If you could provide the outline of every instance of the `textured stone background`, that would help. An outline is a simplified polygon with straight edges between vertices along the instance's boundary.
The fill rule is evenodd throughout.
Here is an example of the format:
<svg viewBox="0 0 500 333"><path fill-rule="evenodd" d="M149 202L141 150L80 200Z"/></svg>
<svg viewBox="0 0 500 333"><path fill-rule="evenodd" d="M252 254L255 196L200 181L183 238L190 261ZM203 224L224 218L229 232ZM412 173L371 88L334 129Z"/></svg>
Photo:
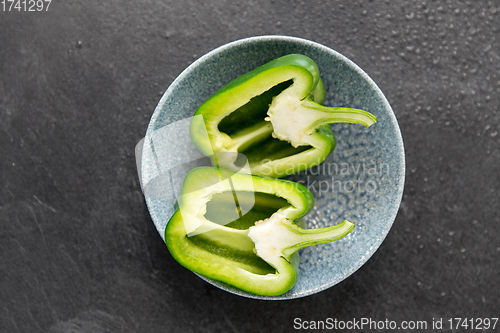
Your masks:
<svg viewBox="0 0 500 333"><path fill-rule="evenodd" d="M222 1L169 0L127 1L52 1L48 12L0 12L0 332L281 332L293 330L293 319L311 320L367 318L374 320L427 320L456 317L500 317L500 213L500 145L500 3L496 1L421 0L409 1L356 0L348 1ZM402 205L392 230L378 251L360 270L339 285L315 295L297 300L274 302L245 299L216 289L177 264L171 257L152 224L138 184L133 148L144 133L157 101L175 77L195 59L222 44L248 36L281 34L306 38L326 45L349 57L372 77L390 101L401 126L407 157L407 179Z"/></svg>

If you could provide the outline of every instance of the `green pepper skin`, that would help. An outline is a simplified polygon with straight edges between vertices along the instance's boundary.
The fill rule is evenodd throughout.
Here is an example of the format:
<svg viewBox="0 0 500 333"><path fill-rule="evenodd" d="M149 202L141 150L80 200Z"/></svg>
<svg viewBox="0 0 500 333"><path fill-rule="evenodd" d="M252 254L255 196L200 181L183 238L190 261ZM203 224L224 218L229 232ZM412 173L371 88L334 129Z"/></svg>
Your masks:
<svg viewBox="0 0 500 333"><path fill-rule="evenodd" d="M274 60L239 77L224 86L197 109L190 128L191 139L201 152L208 156L214 156L215 166L236 171L240 169L234 160L217 159L218 154L229 152L247 154L252 174L263 176L280 178L309 168L322 162L335 147L335 138L329 124L337 122L358 123L368 127L376 121L376 117L365 111L346 108L331 108L320 106L326 94L317 64L307 56L296 54L290 54ZM300 125L297 130L288 126L288 120ZM295 119L290 120L292 114L296 114ZM298 112L292 113L293 108ZM286 105L290 105L289 112Z"/></svg>
<svg viewBox="0 0 500 333"><path fill-rule="evenodd" d="M194 272L254 294L272 296L283 294L292 288L298 275L298 261L297 250L306 246L328 242L342 238L353 230L354 225L347 221L331 227L322 229L303 229L292 223L307 213L314 205L313 197L309 190L300 184L289 181L266 178L209 167L200 167L190 171L184 180L178 209L170 219L165 230L165 242L172 256L183 266ZM247 198L252 199L245 212L235 221L219 221L232 214L230 205L232 198L238 196L237 208L245 207Z"/></svg>

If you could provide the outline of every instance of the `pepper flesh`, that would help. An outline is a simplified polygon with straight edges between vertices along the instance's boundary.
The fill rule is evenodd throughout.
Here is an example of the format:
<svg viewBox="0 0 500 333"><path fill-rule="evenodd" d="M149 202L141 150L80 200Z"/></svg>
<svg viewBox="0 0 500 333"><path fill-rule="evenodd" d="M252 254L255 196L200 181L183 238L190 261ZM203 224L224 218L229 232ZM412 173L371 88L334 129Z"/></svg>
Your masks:
<svg viewBox="0 0 500 333"><path fill-rule="evenodd" d="M376 122L376 117L368 112L356 109L341 107L326 107L321 105L325 96L325 90L316 63L306 55L292 54L274 60L233 80L222 88L198 108L195 114L203 117L194 117L189 131L193 142L206 156L214 156L215 166L235 171L242 169L236 154L223 155L226 153L241 153L247 157L251 174L272 177L283 177L309 168L322 162L334 149L336 142L330 124L339 122L361 124L367 127ZM208 133L209 141L205 140Z"/></svg>
<svg viewBox="0 0 500 333"><path fill-rule="evenodd" d="M272 296L283 294L293 287L298 274L298 250L304 247L338 240L351 232L355 226L351 222L345 221L331 227L320 229L303 229L296 224L313 206L313 197L309 190L300 184L289 181L266 178L209 167L201 167L191 170L185 177L179 202L179 207L169 221L165 230L165 241L172 256L182 265L194 272L254 294Z"/></svg>

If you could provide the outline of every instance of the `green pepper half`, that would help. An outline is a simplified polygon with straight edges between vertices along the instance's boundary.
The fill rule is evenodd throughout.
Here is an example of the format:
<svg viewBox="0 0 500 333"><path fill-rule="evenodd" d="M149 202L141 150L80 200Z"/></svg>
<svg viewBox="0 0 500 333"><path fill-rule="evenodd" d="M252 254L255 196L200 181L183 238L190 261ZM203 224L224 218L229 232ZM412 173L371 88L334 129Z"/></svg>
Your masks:
<svg viewBox="0 0 500 333"><path fill-rule="evenodd" d="M314 201L311 192L303 185L289 181L259 177L211 167L200 167L190 171L184 179L178 209L170 219L165 230L165 242L172 256L182 265L192 271L210 278L227 283L242 290L259 295L272 296L283 294L293 287L297 277L299 260L297 250L304 247L338 240L351 232L355 225L345 220L337 225L321 229L304 229L296 225L297 221L313 207Z"/></svg>
<svg viewBox="0 0 500 333"><path fill-rule="evenodd" d="M283 177L309 168L322 162L334 149L336 142L330 124L339 122L361 124L367 127L376 122L376 117L366 111L341 107L326 107L321 105L325 96L325 89L316 63L306 55L292 54L274 60L233 80L222 88L198 108L195 114L204 117L193 117L190 128L191 139L201 152L208 156L215 156L215 166L235 171L240 170L242 166L236 154L225 155L220 153L241 153L247 157L251 174L272 177ZM205 140L208 132L209 141Z"/></svg>

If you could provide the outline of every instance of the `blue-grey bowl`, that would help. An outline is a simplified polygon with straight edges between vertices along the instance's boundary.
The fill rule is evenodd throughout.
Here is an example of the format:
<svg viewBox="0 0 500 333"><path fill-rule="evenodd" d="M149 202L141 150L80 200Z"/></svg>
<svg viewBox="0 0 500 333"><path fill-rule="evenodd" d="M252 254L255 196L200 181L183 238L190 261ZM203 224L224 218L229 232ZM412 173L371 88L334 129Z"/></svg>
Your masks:
<svg viewBox="0 0 500 333"><path fill-rule="evenodd" d="M147 130L143 147L140 168L140 174L150 215L162 239L166 224L175 210L175 199L184 175L190 168L208 163L190 141L188 130L189 119L200 105L221 87L233 79L275 58L292 53L306 54L318 64L327 94L324 105L352 107L369 111L378 118L378 122L367 129L359 125L345 124L332 125L337 139L337 145L333 153L319 166L289 177L292 181L299 181L308 187L315 196L314 210L305 217L309 229L334 225L346 218L356 224L355 230L345 238L332 243L304 248L300 253L300 275L294 287L282 296L266 297L250 294L222 283L200 276L208 282L229 292L251 298L277 300L297 298L313 294L334 286L355 272L369 259L382 243L394 222L402 197L405 174L405 160L403 143L397 120L386 98L370 77L358 66L341 54L321 44L298 38L283 36L259 36L240 40L226 44L201 57L182 72L165 92L154 112ZM153 189L147 187L152 178L157 180Z"/></svg>

